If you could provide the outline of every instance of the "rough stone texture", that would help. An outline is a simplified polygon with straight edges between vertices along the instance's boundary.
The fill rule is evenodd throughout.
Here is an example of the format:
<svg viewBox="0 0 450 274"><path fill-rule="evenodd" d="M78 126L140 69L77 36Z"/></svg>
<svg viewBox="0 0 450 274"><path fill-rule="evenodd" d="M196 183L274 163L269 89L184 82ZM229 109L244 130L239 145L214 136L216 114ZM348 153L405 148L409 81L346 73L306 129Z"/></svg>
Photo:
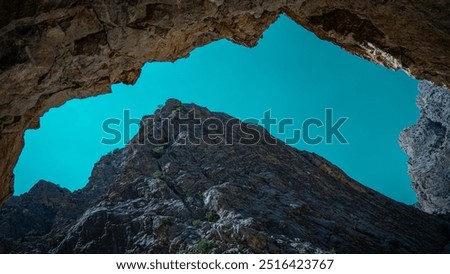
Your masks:
<svg viewBox="0 0 450 274"><path fill-rule="evenodd" d="M127 1L109 0L79 1L57 0L18 0L0 2L0 205L11 195L13 188L13 169L23 146L23 133L25 129L38 127L39 117L51 107L57 106L72 98L80 98L108 92L111 84L119 82L132 83L136 81L143 63L149 61L171 61L187 56L192 49L222 38L247 46L254 46L265 29L283 12L305 27L313 31L320 37L333 42L355 54L394 69L403 69L418 78L431 80L436 83L450 86L450 15L450 3L446 0L398 1L375 0L371 1L349 0L326 1L322 0L258 0L195 0L191 1L169 0L133 0Z"/></svg>
<svg viewBox="0 0 450 274"><path fill-rule="evenodd" d="M215 113L193 104L184 104L170 99L162 109L143 119L139 132L124 149L117 150L105 156L96 164L88 185L82 190L72 193L46 182L41 182L28 193L10 200L0 211L0 251L15 253L211 253L317 253L329 252L350 253L443 253L450 238L450 223L440 217L429 215L413 207L396 202L354 181L332 164L317 155L295 149L275 139L259 126L246 124L223 113Z"/></svg>
<svg viewBox="0 0 450 274"><path fill-rule="evenodd" d="M412 186L417 193L419 208L429 213L441 214L450 213L450 133L448 129L450 128L450 91L444 88L438 87L427 81L422 81L419 86L420 93L417 99L417 104L420 110L420 116L416 124L404 130L400 135L400 145L409 157L408 166L408 172L413 181Z"/></svg>
<svg viewBox="0 0 450 274"><path fill-rule="evenodd" d="M109 185L116 180L121 171L120 167L124 157L123 152L118 150L102 157L95 165L88 183L83 189L73 192L46 181L39 181L29 192L18 197L14 195L0 210L0 253L20 252L47 253L50 246L58 242L58 237L61 237L60 233L65 233L65 229L85 212L88 208L92 206L107 193ZM18 243L21 242L25 243L25 247Z"/></svg>

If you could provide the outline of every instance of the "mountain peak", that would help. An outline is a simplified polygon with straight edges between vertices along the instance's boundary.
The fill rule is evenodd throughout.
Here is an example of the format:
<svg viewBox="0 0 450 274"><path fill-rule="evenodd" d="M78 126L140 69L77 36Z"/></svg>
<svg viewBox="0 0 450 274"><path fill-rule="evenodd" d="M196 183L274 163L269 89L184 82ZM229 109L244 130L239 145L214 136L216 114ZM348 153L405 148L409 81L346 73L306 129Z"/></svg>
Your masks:
<svg viewBox="0 0 450 274"><path fill-rule="evenodd" d="M442 252L449 238L448 222L392 200L356 182L338 168L316 154L298 150L274 139L266 130L256 124L248 124L226 114L212 111L194 104L184 104L175 99L171 99L152 115L143 118L139 132L124 148L104 156L95 166L88 184L83 190L72 193L71 201L60 210L47 235L52 241L40 252L71 253L319 253L333 251L345 253L431 253ZM16 247L13 243L9 250L33 251L36 244L43 239L25 239ZM13 242L21 236L12 235L8 227L0 227L0 232ZM9 218L17 217L16 213L1 209L0 213Z"/></svg>

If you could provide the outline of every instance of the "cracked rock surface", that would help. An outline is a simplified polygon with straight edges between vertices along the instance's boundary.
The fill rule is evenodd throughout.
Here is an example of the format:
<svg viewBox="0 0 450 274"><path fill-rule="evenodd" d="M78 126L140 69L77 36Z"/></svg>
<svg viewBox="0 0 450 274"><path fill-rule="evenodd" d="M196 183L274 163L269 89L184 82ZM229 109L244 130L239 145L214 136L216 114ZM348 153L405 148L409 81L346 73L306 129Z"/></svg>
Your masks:
<svg viewBox="0 0 450 274"><path fill-rule="evenodd" d="M117 150L101 158L94 168L88 186L72 193L49 182L39 182L29 193L10 199L0 211L0 253L265 253L444 253L450 238L450 227L448 221L394 201L354 181L338 168L315 154L295 149L275 139L259 126L244 123L223 113L217 113L193 104L184 104L172 99L161 109L142 119L140 131L123 149Z"/></svg>
<svg viewBox="0 0 450 274"><path fill-rule="evenodd" d="M329 40L352 53L394 69L403 69L417 78L430 80L437 84L450 86L450 4L447 0L397 1L375 0L371 1L349 0L326 1L322 0L196 0L190 1L168 0L131 0L127 1L109 0L16 0L0 2L0 204L4 203L13 192L13 170L23 146L23 133L26 129L39 127L39 119L49 108L57 106L72 98L82 98L108 92L111 84L119 82L134 83L139 75L140 69L145 62L162 61L171 61L188 56L192 49L222 38L247 46L254 46L264 31L282 12L323 39Z"/></svg>
<svg viewBox="0 0 450 274"><path fill-rule="evenodd" d="M441 214L450 213L450 131L450 90L436 86L429 82L424 81L419 84L420 93L417 99L417 104L420 110L420 116L416 124L404 130L400 135L400 145L409 157L408 166L408 172L413 182L412 186L418 196L418 207L428 213Z"/></svg>

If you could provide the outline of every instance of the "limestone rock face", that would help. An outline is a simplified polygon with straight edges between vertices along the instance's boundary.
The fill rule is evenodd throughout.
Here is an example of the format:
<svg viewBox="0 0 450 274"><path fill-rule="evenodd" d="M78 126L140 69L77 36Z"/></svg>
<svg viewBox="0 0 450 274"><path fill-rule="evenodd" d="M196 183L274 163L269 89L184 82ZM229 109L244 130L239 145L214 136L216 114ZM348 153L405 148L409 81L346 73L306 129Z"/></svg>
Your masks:
<svg viewBox="0 0 450 274"><path fill-rule="evenodd" d="M144 62L175 60L187 56L192 49L222 38L247 46L254 46L265 29L274 21L280 13L284 13L322 38L333 42L350 52L394 69L403 69L415 77L430 80L438 84L450 86L450 17L450 3L445 0L408 1L404 0L393 1L375 0L371 1L349 0L322 1L314 0L220 0L166 1L142 0L118 1L114 0L75 1L59 0L15 0L17 1L0 1L0 204L6 201L13 191L13 169L23 146L23 133L25 129L38 127L39 117L51 107L58 106L72 98L81 98L109 92L110 84L119 82L134 83Z"/></svg>
<svg viewBox="0 0 450 274"><path fill-rule="evenodd" d="M409 174L413 181L412 186L417 194L419 207L426 212L430 213L443 214L450 213L450 133L448 129L450 129L450 91L445 88L438 87L427 81L420 82L420 93L417 99L417 104L420 110L420 116L416 124L404 130L400 135L400 144L409 157L408 166Z"/></svg>
<svg viewBox="0 0 450 274"><path fill-rule="evenodd" d="M314 154L295 149L273 138L261 127L244 123L223 113L216 113L192 104L182 104L176 100L169 100L163 108L142 120L139 132L125 147L101 158L94 168L89 183L84 189L71 193L48 183L8 202L0 211L0 242L4 252L45 253L251 253L318 253L335 251L341 253L442 253L450 238L450 223L440 217L429 215L413 207L396 202L356 182L326 160ZM12 226L10 220L15 220L16 226ZM35 222L26 222L31 217ZM41 193L46 189L56 189Z"/></svg>

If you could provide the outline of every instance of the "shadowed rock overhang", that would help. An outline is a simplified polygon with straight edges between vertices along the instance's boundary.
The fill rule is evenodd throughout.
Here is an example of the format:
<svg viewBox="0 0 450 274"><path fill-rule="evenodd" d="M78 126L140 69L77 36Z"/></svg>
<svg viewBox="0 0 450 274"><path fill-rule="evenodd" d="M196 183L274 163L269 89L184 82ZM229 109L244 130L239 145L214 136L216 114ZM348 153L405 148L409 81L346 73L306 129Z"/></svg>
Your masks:
<svg viewBox="0 0 450 274"><path fill-rule="evenodd" d="M4 203L13 192L13 169L23 147L23 134L26 129L39 127L39 119L49 108L57 106L72 98L81 98L109 92L111 83L134 83L138 77L142 66L145 62L170 61L185 57L195 48L223 38L245 46L255 46L264 31L282 12L323 39L332 42L354 54L393 69L402 69L416 78L429 80L439 85L450 86L450 4L447 0L399 1L373 0L298 1L280 0L276 1L222 0L182 1L175 0L159 1L119 1L18 0L0 2L0 204Z"/></svg>

